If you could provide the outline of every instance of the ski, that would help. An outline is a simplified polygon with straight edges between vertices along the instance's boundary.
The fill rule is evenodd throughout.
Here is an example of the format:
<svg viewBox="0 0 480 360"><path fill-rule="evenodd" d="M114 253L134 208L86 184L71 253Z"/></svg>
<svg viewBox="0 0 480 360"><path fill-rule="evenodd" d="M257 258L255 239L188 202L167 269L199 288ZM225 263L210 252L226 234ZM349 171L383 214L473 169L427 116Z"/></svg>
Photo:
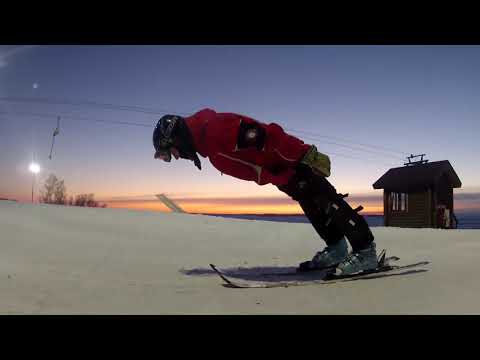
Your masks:
<svg viewBox="0 0 480 360"><path fill-rule="evenodd" d="M319 269L315 269L304 271L299 271L298 268L294 271L275 273L262 273L258 276L299 276L301 273L308 277L308 274L318 274L324 272L329 272L335 269L337 265L332 266ZM388 265L401 259L399 257L395 256L386 257L386 250L382 250L382 251L378 257L377 261L378 263L378 267L383 267Z"/></svg>
<svg viewBox="0 0 480 360"><path fill-rule="evenodd" d="M298 266L297 268L292 267L292 270L287 270L271 272L258 272L252 276L256 277L260 282L262 277L269 277L271 282L271 277L275 277L292 276L298 277L306 279L314 277L319 277L319 274L330 272L335 269L338 264L327 267L308 270L299 270ZM377 260L379 265L377 266L382 267L396 261L400 260L400 258L395 256L386 257L386 251L387 250L383 249L378 256ZM235 277L240 274L231 275L225 271L223 272L226 276ZM242 268L238 268L238 271L241 272ZM250 279L251 282L254 279Z"/></svg>
<svg viewBox="0 0 480 360"><path fill-rule="evenodd" d="M388 276L389 273L412 269L429 264L428 260L406 265L385 265L372 270L346 276L334 276L330 271L320 271L320 276L303 280L271 281L240 280L234 279L217 268L214 264L210 264L210 266L225 282L227 287L240 288L273 288L280 287L301 286L318 284L319 285L333 284L334 283L350 281L372 277Z"/></svg>
<svg viewBox="0 0 480 360"><path fill-rule="evenodd" d="M314 269L306 271L299 271L295 269L295 271L279 272L265 272L257 274L259 277L266 276L299 276L303 275L306 277L317 275L327 271L335 270L336 266L330 266L332 267L327 267L319 269ZM383 265L385 264L389 264L396 261L400 260L400 258L395 256L383 258L383 262L378 262Z"/></svg>

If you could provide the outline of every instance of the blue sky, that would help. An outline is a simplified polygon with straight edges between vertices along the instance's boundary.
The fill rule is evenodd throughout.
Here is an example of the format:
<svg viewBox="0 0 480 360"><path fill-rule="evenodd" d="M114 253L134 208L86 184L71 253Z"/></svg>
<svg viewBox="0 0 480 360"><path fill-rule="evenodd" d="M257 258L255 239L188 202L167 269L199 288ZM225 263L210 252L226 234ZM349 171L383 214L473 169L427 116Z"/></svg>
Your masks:
<svg viewBox="0 0 480 360"><path fill-rule="evenodd" d="M0 97L34 97L140 106L173 113L190 114L204 107L245 114L264 122L275 122L290 130L299 130L337 139L320 138L304 140L315 145L332 158L332 182L339 191L360 194L376 194L371 185L390 167L403 165L403 158L410 153L426 153L430 161L449 160L464 184L461 191L480 192L480 166L477 160L480 106L480 46L27 46L0 46ZM48 159L52 132L56 122L55 118L18 116L20 112L51 114L83 118L136 122L153 125L160 115L80 106L6 102L0 100L0 134L1 148L0 167L3 173L0 194L20 197L29 195L30 178L24 168L34 154L44 169L40 177L52 172L65 179L70 193L95 192L98 197L135 197L162 192L181 197L282 196L274 186L262 186L221 175L202 158L204 169L201 174L190 162L180 161L168 164L152 161L151 128L118 125L69 119L62 121L61 135L57 136L53 160ZM385 155L379 148L365 148L375 153L353 150L360 143L396 150ZM291 132L298 137L309 135ZM342 143L344 147L327 142Z"/></svg>

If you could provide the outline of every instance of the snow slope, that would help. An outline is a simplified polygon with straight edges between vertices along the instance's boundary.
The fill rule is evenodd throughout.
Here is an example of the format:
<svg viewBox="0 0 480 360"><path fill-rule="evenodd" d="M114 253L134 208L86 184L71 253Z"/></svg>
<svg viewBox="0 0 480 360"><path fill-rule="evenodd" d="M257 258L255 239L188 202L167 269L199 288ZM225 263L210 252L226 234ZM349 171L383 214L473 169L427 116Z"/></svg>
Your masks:
<svg viewBox="0 0 480 360"><path fill-rule="evenodd" d="M25 204L0 200L0 314L480 314L480 282L477 278L480 268L480 230L455 230L372 228L379 249L387 248L388 254L400 256L402 263L428 260L427 272L329 285L266 289L231 289L222 286L222 281L208 270L208 264L213 263L222 268L241 267L247 268L293 266L311 256L324 245L310 225L227 219L198 215L134 211L119 209L101 209Z"/></svg>

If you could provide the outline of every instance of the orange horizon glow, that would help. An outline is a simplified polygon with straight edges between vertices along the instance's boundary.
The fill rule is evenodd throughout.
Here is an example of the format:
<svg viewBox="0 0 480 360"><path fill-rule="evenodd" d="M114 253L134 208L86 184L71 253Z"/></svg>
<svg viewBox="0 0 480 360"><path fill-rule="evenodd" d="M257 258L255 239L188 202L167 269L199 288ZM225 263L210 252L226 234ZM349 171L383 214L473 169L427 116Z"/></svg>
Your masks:
<svg viewBox="0 0 480 360"><path fill-rule="evenodd" d="M255 197L201 198L176 198L172 198L186 213L209 214L228 214L237 215L241 214L258 215L266 214L287 215L302 215L303 211L297 202L285 197ZM172 212L163 203L156 199L146 200L102 200L98 200L100 204L106 204L107 208L116 209L126 209L144 211L167 212ZM361 212L362 215L383 215L383 203L382 199L375 199L365 198L356 200L353 195L351 201L347 201L353 209L361 204L364 208ZM473 211L480 210L478 202L461 200L457 200L454 205L456 211L469 210ZM2 198L17 200L20 202L30 203L30 199L26 197L20 197L14 198L7 196L0 196ZM38 199L34 202L38 204Z"/></svg>
<svg viewBox="0 0 480 360"><path fill-rule="evenodd" d="M246 214L256 215L265 214L292 215L295 214L302 215L303 211L297 203L285 198L285 204L274 203L261 205L248 202L244 204L232 204L226 201L224 203L219 201L198 200L192 201L175 201L185 212L190 213L215 214L233 214L231 215ZM158 200L131 200L129 201L108 201L104 202L108 208L115 208L164 212L171 212L166 206ZM361 213L379 215L383 214L383 205L372 204L368 205L363 204L364 208ZM352 202L351 206L355 207L359 205Z"/></svg>

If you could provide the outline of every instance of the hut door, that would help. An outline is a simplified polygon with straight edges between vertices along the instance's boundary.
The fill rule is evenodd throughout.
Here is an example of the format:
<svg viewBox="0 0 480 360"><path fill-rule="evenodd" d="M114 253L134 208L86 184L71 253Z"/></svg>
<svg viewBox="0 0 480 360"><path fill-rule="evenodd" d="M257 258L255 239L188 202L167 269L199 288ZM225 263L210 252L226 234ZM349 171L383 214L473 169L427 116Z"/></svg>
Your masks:
<svg viewBox="0 0 480 360"><path fill-rule="evenodd" d="M444 229L449 228L450 226L450 210L444 205L438 205L437 208L437 227Z"/></svg>

